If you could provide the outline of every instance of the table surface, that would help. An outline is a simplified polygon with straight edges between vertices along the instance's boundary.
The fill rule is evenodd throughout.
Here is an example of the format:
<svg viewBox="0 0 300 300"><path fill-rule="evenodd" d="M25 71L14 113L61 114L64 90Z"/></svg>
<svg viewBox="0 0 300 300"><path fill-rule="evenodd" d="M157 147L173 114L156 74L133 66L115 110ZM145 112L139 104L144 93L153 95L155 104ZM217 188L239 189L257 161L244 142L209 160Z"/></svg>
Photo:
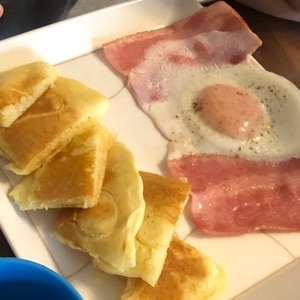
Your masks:
<svg viewBox="0 0 300 300"><path fill-rule="evenodd" d="M263 42L262 46L257 50L253 55L262 66L266 69L286 77L300 88L300 23L298 23L273 17L256 11L231 0L228 0L227 3L237 10L247 23L252 30L254 32L260 37Z"/></svg>
<svg viewBox="0 0 300 300"><path fill-rule="evenodd" d="M236 9L245 20L249 26L262 40L263 44L253 55L260 64L266 69L281 75L287 78L300 88L300 23L280 19L261 13L235 2L235 1L228 0L226 2ZM14 256L13 252L10 248L2 232L0 230L0 256Z"/></svg>

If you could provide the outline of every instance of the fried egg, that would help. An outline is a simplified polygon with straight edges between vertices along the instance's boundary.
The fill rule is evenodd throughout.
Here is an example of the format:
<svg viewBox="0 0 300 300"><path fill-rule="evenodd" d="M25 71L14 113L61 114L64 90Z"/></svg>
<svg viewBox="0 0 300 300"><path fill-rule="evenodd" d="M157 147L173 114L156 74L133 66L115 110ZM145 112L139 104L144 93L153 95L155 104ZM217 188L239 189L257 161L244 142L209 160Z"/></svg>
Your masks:
<svg viewBox="0 0 300 300"><path fill-rule="evenodd" d="M171 76L175 71L172 66L167 64L163 66L166 80L161 83L161 94L165 96L158 101L147 103L144 108L154 121L161 131L170 142L168 159L174 159L193 154L214 154L235 155L246 159L279 161L300 156L300 136L298 132L300 125L300 91L294 84L283 77L267 71L252 63L246 62L235 65L228 65L221 67L200 68L192 65L177 66L176 76Z"/></svg>

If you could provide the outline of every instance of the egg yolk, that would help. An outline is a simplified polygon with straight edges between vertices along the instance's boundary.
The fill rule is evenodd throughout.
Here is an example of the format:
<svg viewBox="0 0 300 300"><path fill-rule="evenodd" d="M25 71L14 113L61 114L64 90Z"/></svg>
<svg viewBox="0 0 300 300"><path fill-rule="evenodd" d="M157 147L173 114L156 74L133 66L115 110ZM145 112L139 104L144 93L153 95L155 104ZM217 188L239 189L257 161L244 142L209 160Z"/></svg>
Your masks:
<svg viewBox="0 0 300 300"><path fill-rule="evenodd" d="M197 113L204 122L214 130L220 133L235 139L242 140L249 139L255 137L258 133L263 124L264 120L263 114L260 103L255 97L241 89L233 86L222 84L218 84L209 86L202 90L193 103L193 110Z"/></svg>

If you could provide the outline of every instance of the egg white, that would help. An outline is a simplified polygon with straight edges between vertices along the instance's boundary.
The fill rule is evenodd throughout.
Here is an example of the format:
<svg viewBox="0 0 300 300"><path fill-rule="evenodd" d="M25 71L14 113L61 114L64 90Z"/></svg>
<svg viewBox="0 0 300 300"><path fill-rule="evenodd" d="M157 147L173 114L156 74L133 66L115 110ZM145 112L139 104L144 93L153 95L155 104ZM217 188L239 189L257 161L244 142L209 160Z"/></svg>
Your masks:
<svg viewBox="0 0 300 300"><path fill-rule="evenodd" d="M252 160L274 160L279 161L300 156L300 91L295 85L283 77L265 70L259 66L247 62L241 64L205 68L197 66L175 66L167 63L159 66L160 70L156 70L159 83L159 88L163 97L160 101L145 103L144 108L154 121L165 137L170 140L169 149L169 160L192 154L220 154L233 155ZM243 90L259 99L265 123L258 134L248 140L238 140L218 132L208 126L192 109L192 102L198 93L208 86L215 84L231 85Z"/></svg>

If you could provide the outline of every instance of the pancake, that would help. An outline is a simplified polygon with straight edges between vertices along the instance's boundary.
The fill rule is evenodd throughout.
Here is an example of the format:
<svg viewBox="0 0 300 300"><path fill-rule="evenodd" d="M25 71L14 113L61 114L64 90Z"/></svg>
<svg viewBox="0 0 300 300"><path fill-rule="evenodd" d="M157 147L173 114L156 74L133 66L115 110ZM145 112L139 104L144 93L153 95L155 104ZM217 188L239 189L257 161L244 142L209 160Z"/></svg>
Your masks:
<svg viewBox="0 0 300 300"><path fill-rule="evenodd" d="M46 91L55 81L58 75L55 67L45 62L36 62L24 65L0 73L0 127L8 127Z"/></svg>
<svg viewBox="0 0 300 300"><path fill-rule="evenodd" d="M218 295L225 289L226 279L225 273L221 267L210 258L206 256L193 247L174 236L170 245L164 266L160 277L154 288L139 278L129 278L121 300L155 300L159 299L194 300L198 299L205 300Z"/></svg>
<svg viewBox="0 0 300 300"><path fill-rule="evenodd" d="M0 129L0 148L3 156L10 161L6 167L16 173L22 175L26 175L32 172L49 160L58 152L75 136L99 121L99 119L107 109L108 101L104 96L75 80L59 77L53 86L46 91L28 110L9 127Z"/></svg>
<svg viewBox="0 0 300 300"><path fill-rule="evenodd" d="M96 206L86 209L64 209L59 216L55 226L54 235L57 239L73 248L89 253L92 257L99 257L108 264L113 265L119 272L123 272L136 265L135 236L141 225L143 219L145 208L145 204L143 196L143 187L142 180L139 173L136 168L133 153L123 144L117 141L113 145L108 154L105 176L99 200Z"/></svg>
<svg viewBox="0 0 300 300"><path fill-rule="evenodd" d="M80 207L85 208L95 206L98 201L104 177L108 150L111 146L114 138L105 127L99 125L95 125L83 133L73 138L70 143L49 162L33 173L23 178L19 184L11 191L10 196L21 210L30 210L69 207Z"/></svg>
<svg viewBox="0 0 300 300"><path fill-rule="evenodd" d="M124 272L119 272L114 266L110 265L99 257L93 259L93 265L98 268L108 273L120 275L128 277L139 277L151 285L155 285L162 271L169 246L171 241L179 218L186 203L190 189L190 187L186 182L176 179L168 178L158 175L145 172L140 172L143 180L144 190L144 197L146 204L145 214L143 222L137 234L135 242L136 244L136 266Z"/></svg>

